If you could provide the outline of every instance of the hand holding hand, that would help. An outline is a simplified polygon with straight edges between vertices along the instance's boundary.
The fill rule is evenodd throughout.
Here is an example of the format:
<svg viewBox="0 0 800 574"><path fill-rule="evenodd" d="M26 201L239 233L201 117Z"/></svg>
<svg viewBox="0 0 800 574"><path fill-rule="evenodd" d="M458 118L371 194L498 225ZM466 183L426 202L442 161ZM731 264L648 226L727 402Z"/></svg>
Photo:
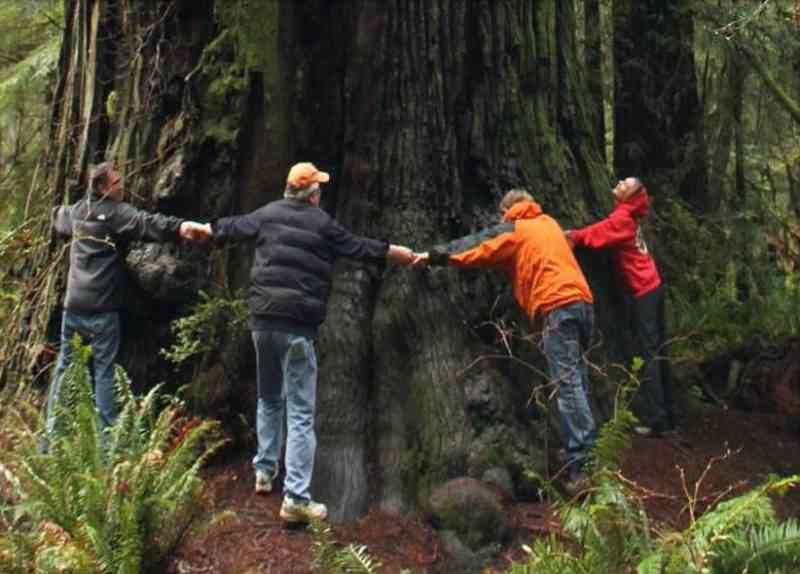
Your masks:
<svg viewBox="0 0 800 574"><path fill-rule="evenodd" d="M185 221L181 223L179 232L182 239L192 241L205 242L211 237L212 233L210 224L203 224L192 221Z"/></svg>
<svg viewBox="0 0 800 574"><path fill-rule="evenodd" d="M429 252L423 252L421 253L414 253L414 258L411 263L414 267L418 267L427 266L429 262Z"/></svg>
<svg viewBox="0 0 800 574"><path fill-rule="evenodd" d="M403 265L408 265L412 263L414 258L414 252L408 247L397 245L390 245L387 257L391 262Z"/></svg>

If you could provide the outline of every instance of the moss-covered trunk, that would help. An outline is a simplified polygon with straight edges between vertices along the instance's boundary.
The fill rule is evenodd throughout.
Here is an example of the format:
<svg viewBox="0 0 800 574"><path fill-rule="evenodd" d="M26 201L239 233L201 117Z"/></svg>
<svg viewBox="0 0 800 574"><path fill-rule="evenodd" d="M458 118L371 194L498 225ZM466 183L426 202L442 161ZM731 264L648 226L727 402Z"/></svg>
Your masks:
<svg viewBox="0 0 800 574"><path fill-rule="evenodd" d="M85 133L84 138L58 138L51 186L62 189L68 174L85 174L85 164L109 154L125 167L127 189L141 206L203 220L248 211L279 196L290 163L307 159L333 174L322 205L353 231L421 248L497 221L497 202L508 188L524 185L565 227L590 219L604 204L610 178L593 134L591 110L573 35L576 23L572 3L553 0L353 0L345 3L310 0L216 5L210 0L118 2L76 0L68 6L65 59L56 98L57 133ZM327 320L319 339L320 371L318 414L319 445L314 494L330 504L334 518L349 521L363 514L373 499L386 509L402 510L422 505L431 486L448 478L505 466L518 479L524 462L544 470L542 447L547 417L528 403L533 387L546 381L541 371L501 357L510 349L534 368L543 364L533 345L518 338L530 329L510 299L505 279L491 273L381 268L344 261L338 266ZM140 385L174 377L156 351L169 342L168 321L184 311L199 286L209 287L216 270L235 288L246 286L251 249L235 248L219 258L194 249L138 246L131 260L138 289L126 329L123 362ZM246 333L215 353L242 355L244 363L226 373L215 396L252 418L255 406L254 367ZM602 326L608 315L608 261L600 256L585 262L597 295ZM113 39L90 50L76 39L91 36L93 12ZM88 57L110 62L106 82L92 82L92 66L76 65ZM93 124L107 128L79 132L81 114L75 110L92 110ZM511 325L517 334L506 347L503 331ZM222 23L213 17L223 7Z"/></svg>
<svg viewBox="0 0 800 574"><path fill-rule="evenodd" d="M614 0L614 55L615 69L614 112L615 144L614 157L615 167L620 177L633 175L643 177L659 203L673 194L701 211L709 209L709 192L706 184L705 149L702 127L702 109L698 97L693 45L694 24L691 2L684 0Z"/></svg>

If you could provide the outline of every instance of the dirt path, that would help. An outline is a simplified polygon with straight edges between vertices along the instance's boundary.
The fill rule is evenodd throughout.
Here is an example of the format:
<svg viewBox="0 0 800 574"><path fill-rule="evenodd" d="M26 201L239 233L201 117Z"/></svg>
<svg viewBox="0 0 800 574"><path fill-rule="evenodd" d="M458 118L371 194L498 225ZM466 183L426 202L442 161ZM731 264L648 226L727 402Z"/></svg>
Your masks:
<svg viewBox="0 0 800 574"><path fill-rule="evenodd" d="M800 472L800 421L788 416L724 410L704 405L695 405L681 425L681 433L674 439L636 438L624 461L623 475L636 485L655 524L675 528L683 528L690 520L686 490L696 499L699 512L723 493L738 494L760 483L770 474L786 475ZM304 530L290 530L283 527L278 518L280 495L257 496L252 493L253 476L248 457L243 457L231 463L210 470L209 494L217 510L234 510L239 518L220 525L181 548L170 566L170 573L256 574L254 573L311 573L311 536ZM341 543L367 544L369 554L383 564L382 572L399 574L404 568L416 573L447 571L436 534L421 518L387 515L373 510L355 526L334 527L334 536ZM512 559L519 558L519 545L547 532L555 522L547 505L520 501L510 508L517 539L498 560L495 571L502 572ZM800 493L792 493L776 501L776 508L782 517L800 517Z"/></svg>

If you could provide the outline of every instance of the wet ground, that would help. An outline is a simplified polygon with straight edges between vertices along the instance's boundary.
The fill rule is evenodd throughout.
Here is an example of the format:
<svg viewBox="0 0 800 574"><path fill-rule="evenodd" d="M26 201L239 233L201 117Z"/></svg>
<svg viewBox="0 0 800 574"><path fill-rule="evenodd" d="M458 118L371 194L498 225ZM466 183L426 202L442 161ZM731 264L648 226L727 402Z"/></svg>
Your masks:
<svg viewBox="0 0 800 574"><path fill-rule="evenodd" d="M622 473L642 499L655 527L683 528L691 521L691 511L698 513L721 497L738 494L762 482L770 474L786 475L800 472L800 421L792 416L735 411L697 403L681 422L681 432L671 439L636 438L624 461ZM217 511L230 510L236 513L236 518L216 526L181 547L170 566L169 572L183 574L207 572L216 574L295 573L311 572L311 549L313 541L308 531L284 528L278 517L281 495L255 496L252 490L254 478L247 455L208 470L209 494ZM373 510L356 525L333 527L336 541L366 545L371 556L383 564L381 572L398 573L405 569L417 573L446 571L440 545L434 530L420 517L389 515ZM489 571L501 572L522 555L518 548L534 536L542 536L557 525L548 506L540 503L518 502L509 506L517 537ZM774 501L780 517L800 517L800 491Z"/></svg>

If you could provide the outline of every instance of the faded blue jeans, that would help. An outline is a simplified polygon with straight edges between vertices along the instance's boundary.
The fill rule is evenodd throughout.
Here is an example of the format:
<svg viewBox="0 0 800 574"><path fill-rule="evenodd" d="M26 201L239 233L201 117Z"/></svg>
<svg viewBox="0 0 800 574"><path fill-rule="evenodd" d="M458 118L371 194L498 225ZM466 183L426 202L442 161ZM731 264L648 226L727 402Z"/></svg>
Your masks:
<svg viewBox="0 0 800 574"><path fill-rule="evenodd" d="M544 353L547 359L551 381L558 383L558 398L557 403L561 421L561 436L565 446L567 463L572 478L581 470L590 449L594 447L596 439L596 427L588 400L588 371L586 355L594 328L594 313L592 304L582 302L576 302L556 308L545 315L542 341Z"/></svg>
<svg viewBox="0 0 800 574"><path fill-rule="evenodd" d="M296 499L310 500L310 490L316 446L316 436L314 427L317 377L317 362L313 338L274 330L252 332L257 361L257 429L258 449L253 461L254 468L271 476L277 474L283 434L284 411L286 412L287 434L285 464L284 494Z"/></svg>
<svg viewBox="0 0 800 574"><path fill-rule="evenodd" d="M117 415L116 396L114 382L114 364L120 345L120 322L118 312L82 313L65 309L62 318L60 351L48 395L46 425L48 434L53 432L56 424L56 407L58 403L63 375L72 362L72 338L77 333L81 338L83 343L92 347L90 370L94 384L95 402L103 429L115 422Z"/></svg>

